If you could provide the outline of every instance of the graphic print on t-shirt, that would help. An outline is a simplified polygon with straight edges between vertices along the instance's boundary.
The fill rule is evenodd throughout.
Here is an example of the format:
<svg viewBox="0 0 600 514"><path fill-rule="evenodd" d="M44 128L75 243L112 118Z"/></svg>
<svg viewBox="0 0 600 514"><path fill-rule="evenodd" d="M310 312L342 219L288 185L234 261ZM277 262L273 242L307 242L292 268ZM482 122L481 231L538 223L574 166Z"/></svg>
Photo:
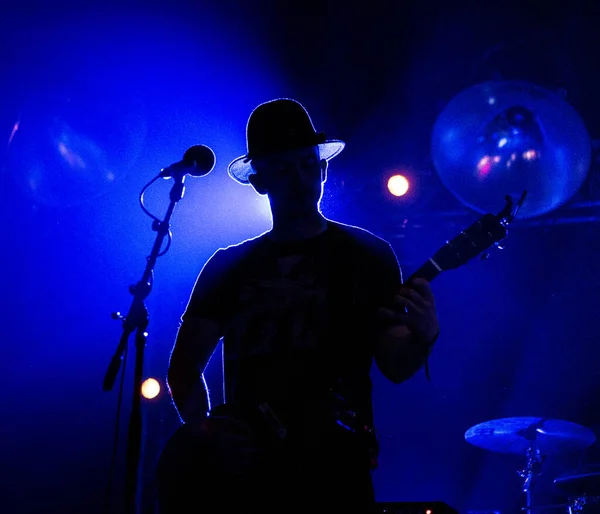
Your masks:
<svg viewBox="0 0 600 514"><path fill-rule="evenodd" d="M300 351L314 349L318 346L319 334L323 334L326 324L326 293L324 284L318 283L317 277L316 260L313 255L289 255L276 258L276 268L266 265L245 283L239 292L237 312L230 323L226 342L242 357L256 356L273 353L286 354L291 351Z"/></svg>

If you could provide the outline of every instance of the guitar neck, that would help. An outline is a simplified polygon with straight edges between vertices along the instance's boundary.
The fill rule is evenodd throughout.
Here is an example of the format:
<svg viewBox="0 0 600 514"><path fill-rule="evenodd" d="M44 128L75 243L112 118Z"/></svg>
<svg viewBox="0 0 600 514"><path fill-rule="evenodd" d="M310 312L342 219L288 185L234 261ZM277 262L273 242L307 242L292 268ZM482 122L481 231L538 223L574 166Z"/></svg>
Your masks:
<svg viewBox="0 0 600 514"><path fill-rule="evenodd" d="M430 282L441 273L443 270L431 257L416 271L410 276L406 282L409 282L415 278L419 278L424 279Z"/></svg>
<svg viewBox="0 0 600 514"><path fill-rule="evenodd" d="M406 282L419 278L431 281L444 271L458 268L486 250L504 239L507 234L506 223L500 215L486 214L478 221L446 243L414 273L410 277Z"/></svg>

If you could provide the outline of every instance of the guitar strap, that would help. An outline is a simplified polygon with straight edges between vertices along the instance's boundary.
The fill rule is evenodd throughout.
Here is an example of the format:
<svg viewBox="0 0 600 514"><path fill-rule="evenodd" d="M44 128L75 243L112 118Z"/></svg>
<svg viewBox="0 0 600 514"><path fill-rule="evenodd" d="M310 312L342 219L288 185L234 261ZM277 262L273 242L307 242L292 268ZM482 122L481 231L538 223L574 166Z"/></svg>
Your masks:
<svg viewBox="0 0 600 514"><path fill-rule="evenodd" d="M354 432L364 425L371 425L372 419L361 419L361 413L355 411L358 406L353 403L359 400L348 396L360 392L350 390L351 382L357 380L356 369L364 366L364 372L369 373L371 362L369 351L369 335L364 328L368 326L364 317L370 315L361 304L363 279L362 265L366 265L359 252L360 244L340 225L330 221L329 227L327 257L328 334L322 353L326 376L330 377L329 384L332 395L332 410L338 424ZM368 376L363 385L355 382L354 387L369 387ZM359 344L362 348L350 347Z"/></svg>
<svg viewBox="0 0 600 514"><path fill-rule="evenodd" d="M337 424L355 434L358 444L365 450L371 471L376 468L379 451L379 445L371 414L369 419L363 419L360 413L354 412L353 399L346 398L346 380L351 379L348 375L348 369L345 365L349 351L348 345L356 344L369 345L369 336L361 327L365 326L363 321L356 322L362 316L369 316L367 312L361 311L360 301L364 282L363 266L366 264L359 254L360 246L354 238L338 224L330 221L329 230L327 260L327 285L329 320L328 336L323 365L329 368L332 379L332 391L337 398L332 399L332 413ZM371 360L367 350L363 356L355 355L354 358L365 358L365 364L359 362L351 363L351 366L370 366ZM357 340L357 331L361 332L358 336L366 337L364 341ZM370 369L364 371L369 374Z"/></svg>

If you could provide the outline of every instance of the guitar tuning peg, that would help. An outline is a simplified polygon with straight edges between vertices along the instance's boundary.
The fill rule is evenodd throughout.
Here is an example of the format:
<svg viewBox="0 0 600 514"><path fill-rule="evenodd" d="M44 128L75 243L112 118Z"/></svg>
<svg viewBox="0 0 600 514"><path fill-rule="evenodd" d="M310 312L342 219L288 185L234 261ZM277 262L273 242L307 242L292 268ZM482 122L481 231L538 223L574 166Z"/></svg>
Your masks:
<svg viewBox="0 0 600 514"><path fill-rule="evenodd" d="M496 248L499 250L504 250L505 248L506 247L502 246L500 242L496 242L498 243L495 243Z"/></svg>
<svg viewBox="0 0 600 514"><path fill-rule="evenodd" d="M486 252L481 255L481 260L485 260L489 259L490 255L490 254Z"/></svg>

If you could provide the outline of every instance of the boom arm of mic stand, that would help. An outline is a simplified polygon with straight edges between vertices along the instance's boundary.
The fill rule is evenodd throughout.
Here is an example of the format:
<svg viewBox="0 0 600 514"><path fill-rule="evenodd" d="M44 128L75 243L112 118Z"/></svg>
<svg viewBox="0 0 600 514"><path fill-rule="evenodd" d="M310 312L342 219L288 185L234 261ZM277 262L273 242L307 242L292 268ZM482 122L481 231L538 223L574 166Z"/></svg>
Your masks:
<svg viewBox="0 0 600 514"><path fill-rule="evenodd" d="M108 391L112 390L122 362L124 353L128 343L129 336L136 330L146 331L148 323L148 313L143 301L151 293L153 270L165 237L168 235L169 225L176 203L183 197L185 175L175 176L176 181L170 193L170 203L165 218L157 227L157 236L150 254L147 259L147 263L141 280L135 285L130 287L130 292L134 297L128 313L123 319L123 332L116 350L106 372L103 384L103 390Z"/></svg>
<svg viewBox="0 0 600 514"><path fill-rule="evenodd" d="M127 348L129 336L136 331L136 350L132 407L129 423L127 451L127 466L125 482L125 514L136 514L138 501L139 460L141 456L142 438L141 389L143 377L144 352L146 344L148 320L148 312L143 300L151 293L154 266L159 255L164 239L169 234L169 224L176 204L184 195L184 174L174 176L175 182L170 193L170 202L164 220L156 226L157 235L150 254L141 280L134 286L130 287L130 291L134 298L128 313L123 319L123 331L116 351L111 360L104 378L103 389L107 391L111 390L122 363L123 356Z"/></svg>

